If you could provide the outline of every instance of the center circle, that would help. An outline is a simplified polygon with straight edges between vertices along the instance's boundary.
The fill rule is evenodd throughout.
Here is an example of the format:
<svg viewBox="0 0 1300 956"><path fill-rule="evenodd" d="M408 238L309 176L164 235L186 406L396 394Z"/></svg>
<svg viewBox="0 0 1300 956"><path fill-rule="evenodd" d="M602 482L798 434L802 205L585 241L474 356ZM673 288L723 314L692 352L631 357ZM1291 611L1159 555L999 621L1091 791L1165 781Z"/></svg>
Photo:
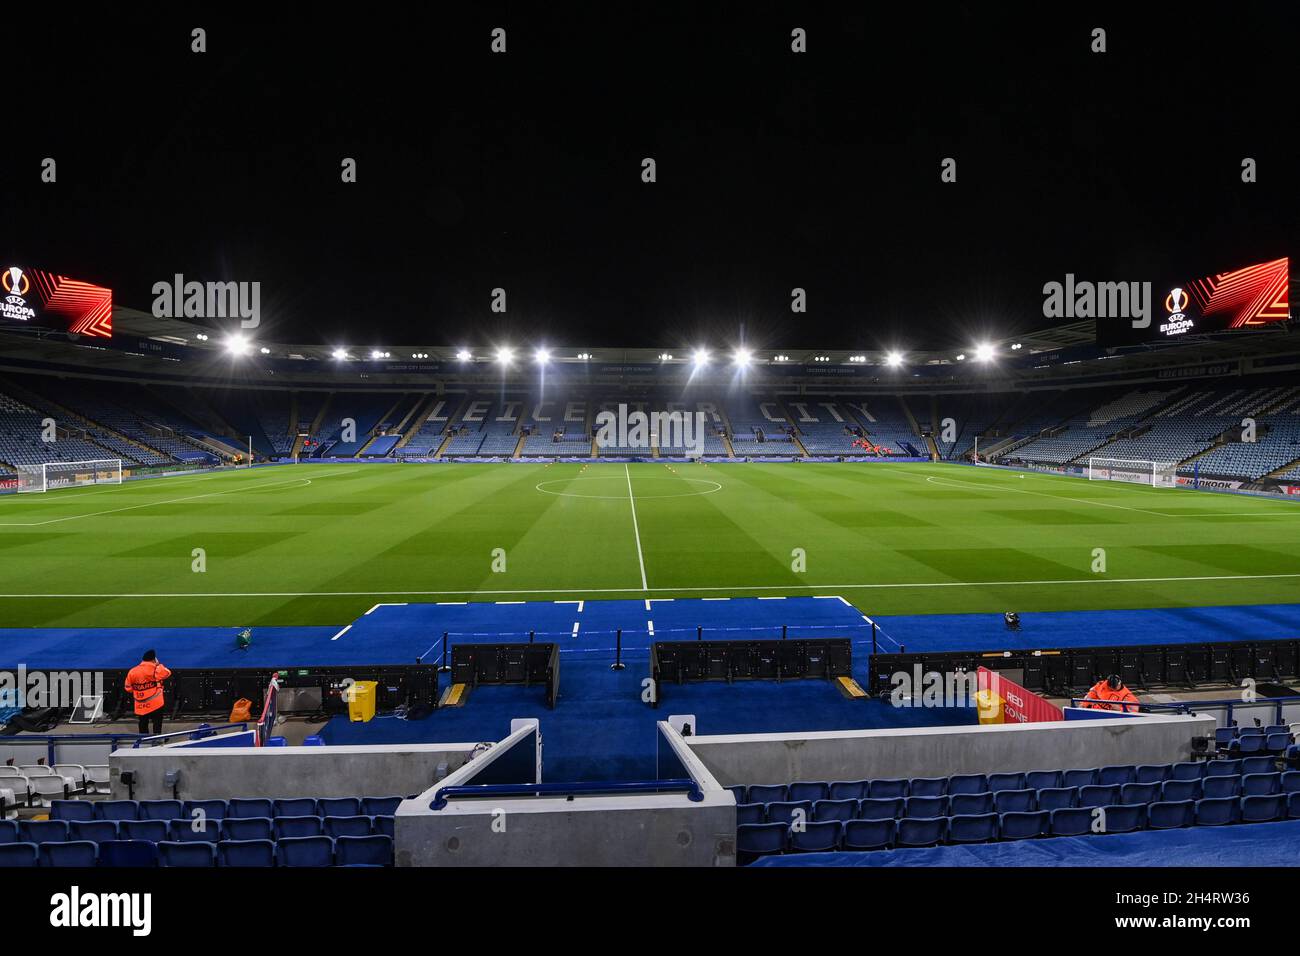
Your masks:
<svg viewBox="0 0 1300 956"><path fill-rule="evenodd" d="M539 492L557 496L613 500L628 500L627 487L627 478L618 475L565 479L558 479L541 482L535 486ZM688 482L688 483L712 486L705 489L669 494L644 494L634 489L634 498L639 500L699 496L713 493L722 490L722 485L714 481L692 478L655 478L640 478L641 483L656 481ZM589 494L571 491L558 491L550 490L545 486L558 484L567 485L584 481L618 482L624 492L623 494Z"/></svg>

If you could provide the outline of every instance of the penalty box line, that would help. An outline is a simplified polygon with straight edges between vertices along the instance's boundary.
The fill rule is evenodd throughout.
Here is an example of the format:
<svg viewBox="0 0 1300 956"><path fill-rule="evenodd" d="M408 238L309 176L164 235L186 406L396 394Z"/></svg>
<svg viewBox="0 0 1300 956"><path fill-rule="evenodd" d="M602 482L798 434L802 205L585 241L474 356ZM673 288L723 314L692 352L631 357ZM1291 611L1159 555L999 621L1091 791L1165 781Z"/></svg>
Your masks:
<svg viewBox="0 0 1300 956"><path fill-rule="evenodd" d="M309 597L415 597L495 595L571 595L659 593L866 590L969 588L1030 587L1264 580L1300 579L1298 572L1248 575L1220 575L967 582L908 582L814 585L718 586L693 586L645 588L590 588L495 590L402 590L235 592L106 593L0 593L0 599L65 599L250 598L263 597L286 598Z"/></svg>

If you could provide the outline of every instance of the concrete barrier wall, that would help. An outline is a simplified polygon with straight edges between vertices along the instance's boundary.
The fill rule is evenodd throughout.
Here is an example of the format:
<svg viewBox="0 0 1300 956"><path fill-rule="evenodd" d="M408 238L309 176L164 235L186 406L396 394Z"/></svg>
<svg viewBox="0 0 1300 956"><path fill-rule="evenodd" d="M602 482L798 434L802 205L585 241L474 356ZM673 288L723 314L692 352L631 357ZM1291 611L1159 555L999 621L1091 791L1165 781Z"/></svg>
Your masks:
<svg viewBox="0 0 1300 956"><path fill-rule="evenodd" d="M400 805L395 823L397 865L408 866L730 866L735 864L735 806L733 794L723 789L672 729L662 722L659 729L677 756L676 764L692 776L703 792L703 801L691 801L687 795L670 793L623 796L512 796L498 799L450 798L443 810L430 809L438 787ZM467 766L457 780L449 778L444 785L473 781L473 771Z"/></svg>
<svg viewBox="0 0 1300 956"><path fill-rule="evenodd" d="M164 781L166 771L180 770L180 783L177 796L181 799L228 799L234 797L281 797L380 796L405 795L424 791L438 779L438 772L451 773L466 763L475 743L413 745L197 748L167 747L116 750L108 757L113 798L126 799L129 789L121 783L122 770L134 772L134 799L172 799L173 791Z"/></svg>
<svg viewBox="0 0 1300 956"><path fill-rule="evenodd" d="M937 727L788 734L705 736L685 738L686 743L722 785L944 776L954 774L1085 768L1108 765L1169 763L1191 759L1191 741L1194 736L1214 737L1214 717L1177 715L983 726Z"/></svg>

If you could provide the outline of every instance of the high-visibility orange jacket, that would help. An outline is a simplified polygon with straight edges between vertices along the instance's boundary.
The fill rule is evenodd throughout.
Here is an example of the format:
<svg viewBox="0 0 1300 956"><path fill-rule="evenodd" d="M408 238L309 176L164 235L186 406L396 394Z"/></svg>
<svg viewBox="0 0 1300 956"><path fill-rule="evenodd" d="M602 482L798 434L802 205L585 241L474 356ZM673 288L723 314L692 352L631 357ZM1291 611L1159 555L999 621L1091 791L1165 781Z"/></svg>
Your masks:
<svg viewBox="0 0 1300 956"><path fill-rule="evenodd" d="M141 662L128 672L125 682L125 689L134 696L134 712L139 716L150 714L164 705L163 681L172 675L170 669L157 662Z"/></svg>
<svg viewBox="0 0 1300 956"><path fill-rule="evenodd" d="M1123 684L1117 689L1112 689L1105 679L1095 684L1088 692L1086 699L1104 702L1114 702L1114 704L1090 703L1082 703L1083 707L1131 712L1138 712L1138 698ZM1130 704L1135 706L1126 706Z"/></svg>

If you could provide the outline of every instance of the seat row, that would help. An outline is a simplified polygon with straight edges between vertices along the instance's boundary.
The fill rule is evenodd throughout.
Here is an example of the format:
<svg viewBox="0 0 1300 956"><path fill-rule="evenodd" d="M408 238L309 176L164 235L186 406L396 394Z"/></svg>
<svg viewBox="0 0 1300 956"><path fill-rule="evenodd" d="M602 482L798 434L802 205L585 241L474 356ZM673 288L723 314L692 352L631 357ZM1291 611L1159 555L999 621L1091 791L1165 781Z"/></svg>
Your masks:
<svg viewBox="0 0 1300 956"><path fill-rule="evenodd" d="M391 866L393 862L393 840L387 835L338 837L318 836L272 840L225 840L217 842L154 842L134 840L50 842L38 844L28 842L0 844L0 867L156 867L268 867Z"/></svg>
<svg viewBox="0 0 1300 956"><path fill-rule="evenodd" d="M300 798L277 799L261 798L236 798L228 800L122 800L100 801L56 800L51 803L50 819L67 821L80 820L190 820L199 816L211 820L238 818L389 816L394 815L403 797L388 797Z"/></svg>
<svg viewBox="0 0 1300 956"><path fill-rule="evenodd" d="M776 801L766 804L737 804L737 823L790 822L799 816L810 821L943 816L1124 805L1142 805L1159 802L1300 793L1300 771L1281 773L1207 777L1202 780L1170 780L1160 784L1152 783L1012 790L944 796L880 797Z"/></svg>
<svg viewBox="0 0 1300 956"><path fill-rule="evenodd" d="M155 842L218 842L222 840L278 839L317 836L341 836L394 835L394 817L357 815L344 817L307 816L266 818L229 817L223 820L184 818L169 820L44 820L0 821L0 844L26 842L40 845L46 842L136 840Z"/></svg>
<svg viewBox="0 0 1300 956"><path fill-rule="evenodd" d="M1193 826L1218 826L1300 818L1300 793L1234 798L1218 798L1090 808L1074 808L925 818L825 820L796 824L777 822L741 824L737 828L738 863L747 863L762 855L795 852L857 851L1054 837L1068 837L1183 828Z"/></svg>
<svg viewBox="0 0 1300 956"><path fill-rule="evenodd" d="M982 774L962 774L945 777L899 778L825 782L807 781L787 784L734 786L728 788L736 795L737 803L768 803L791 800L886 798L917 796L945 796L1014 790L1037 790L1095 785L1121 785L1133 783L1163 783L1168 780L1199 780L1206 777L1276 772L1278 763L1271 756L1151 765L1118 765L1099 768Z"/></svg>

